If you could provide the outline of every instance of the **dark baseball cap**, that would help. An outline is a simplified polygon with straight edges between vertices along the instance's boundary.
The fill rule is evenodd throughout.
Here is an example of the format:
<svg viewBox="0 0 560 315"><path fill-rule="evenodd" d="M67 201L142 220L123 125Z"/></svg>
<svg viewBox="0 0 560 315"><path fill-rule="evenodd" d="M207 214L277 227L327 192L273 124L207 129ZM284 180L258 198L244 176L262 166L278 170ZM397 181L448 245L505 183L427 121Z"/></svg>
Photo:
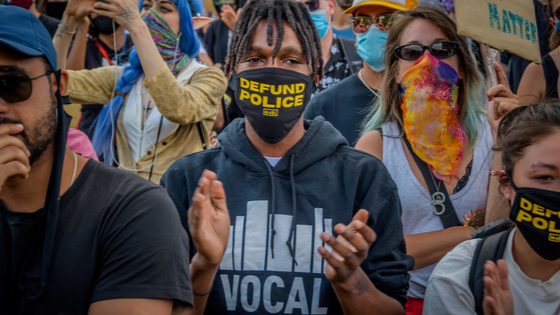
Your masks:
<svg viewBox="0 0 560 315"><path fill-rule="evenodd" d="M19 7L14 6L0 5L0 43L9 47L25 55L33 57L44 56L54 71L57 70L57 60L56 52L52 43L51 37L46 29L36 16L27 10Z"/></svg>

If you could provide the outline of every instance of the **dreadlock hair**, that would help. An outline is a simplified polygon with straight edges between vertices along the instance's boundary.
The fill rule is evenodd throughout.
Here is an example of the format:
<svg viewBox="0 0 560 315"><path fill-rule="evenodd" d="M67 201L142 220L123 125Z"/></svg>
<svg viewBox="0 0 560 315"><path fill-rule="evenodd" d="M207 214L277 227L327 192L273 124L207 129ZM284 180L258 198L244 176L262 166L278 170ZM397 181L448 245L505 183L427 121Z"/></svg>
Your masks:
<svg viewBox="0 0 560 315"><path fill-rule="evenodd" d="M323 62L319 35L308 11L307 6L302 3L291 0L253 0L246 4L239 16L232 33L231 41L225 63L224 71L228 76L235 67L250 51L252 44L254 31L261 20L267 20L267 27L268 45L272 47L273 24L275 21L278 29L278 37L274 47L273 58L275 58L281 46L284 34L284 30L282 21L287 21L291 28L296 34L300 40L307 63L311 63L312 72L319 75L321 79L323 75Z"/></svg>

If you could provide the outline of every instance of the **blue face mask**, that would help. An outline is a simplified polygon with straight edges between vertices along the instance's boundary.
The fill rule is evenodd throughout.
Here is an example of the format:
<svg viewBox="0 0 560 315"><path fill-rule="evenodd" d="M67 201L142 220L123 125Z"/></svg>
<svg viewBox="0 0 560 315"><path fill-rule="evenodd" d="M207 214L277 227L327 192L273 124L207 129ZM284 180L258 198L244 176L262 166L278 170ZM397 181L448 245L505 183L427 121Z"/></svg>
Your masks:
<svg viewBox="0 0 560 315"><path fill-rule="evenodd" d="M325 36L329 28L330 27L325 15L325 10L314 10L316 11L311 11L309 12L314 23L317 29L321 39Z"/></svg>
<svg viewBox="0 0 560 315"><path fill-rule="evenodd" d="M374 71L379 72L385 69L385 49L388 36L388 32L382 31L375 26L371 26L367 32L365 33L356 34L357 38L357 53Z"/></svg>

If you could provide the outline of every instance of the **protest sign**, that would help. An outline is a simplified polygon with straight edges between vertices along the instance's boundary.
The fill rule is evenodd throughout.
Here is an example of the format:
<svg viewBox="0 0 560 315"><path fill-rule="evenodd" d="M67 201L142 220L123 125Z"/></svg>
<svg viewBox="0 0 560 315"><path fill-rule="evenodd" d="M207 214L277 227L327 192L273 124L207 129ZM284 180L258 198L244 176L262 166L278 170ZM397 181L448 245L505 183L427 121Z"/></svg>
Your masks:
<svg viewBox="0 0 560 315"><path fill-rule="evenodd" d="M455 11L458 29L458 34L468 37L492 47L501 50L505 50L526 59L539 63L541 62L538 40L538 36L533 1L525 0L455 0Z"/></svg>

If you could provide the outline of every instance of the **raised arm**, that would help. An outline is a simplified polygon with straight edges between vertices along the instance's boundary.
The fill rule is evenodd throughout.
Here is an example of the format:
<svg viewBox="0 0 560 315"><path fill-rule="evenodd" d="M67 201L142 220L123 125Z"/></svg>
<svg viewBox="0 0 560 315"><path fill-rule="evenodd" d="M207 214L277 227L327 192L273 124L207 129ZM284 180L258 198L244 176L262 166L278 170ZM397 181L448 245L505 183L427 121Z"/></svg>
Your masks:
<svg viewBox="0 0 560 315"><path fill-rule="evenodd" d="M151 80L145 80L144 85L154 100L155 104L162 115L172 122L182 125L199 122L208 119L215 119L222 98L227 86L227 81L222 71L214 68L203 68L197 71L187 84L183 86L176 80L167 66L165 64ZM190 62L197 62L193 60Z"/></svg>
<svg viewBox="0 0 560 315"><path fill-rule="evenodd" d="M93 5L95 13L101 16L105 16L110 18L130 32L131 37L139 57L146 80L151 80L163 66L166 66L151 36L147 26L142 19L138 8L138 4L136 0L107 0L97 2Z"/></svg>
<svg viewBox="0 0 560 315"><path fill-rule="evenodd" d="M75 35L72 46L68 55L67 59L66 70L81 70L85 68L85 64L87 44L87 36L90 25L90 21L88 17L84 17L80 22Z"/></svg>
<svg viewBox="0 0 560 315"><path fill-rule="evenodd" d="M61 22L53 38L53 42L57 55L57 65L59 69L66 68L67 55L70 44L81 20L92 12L95 0L69 0Z"/></svg>

